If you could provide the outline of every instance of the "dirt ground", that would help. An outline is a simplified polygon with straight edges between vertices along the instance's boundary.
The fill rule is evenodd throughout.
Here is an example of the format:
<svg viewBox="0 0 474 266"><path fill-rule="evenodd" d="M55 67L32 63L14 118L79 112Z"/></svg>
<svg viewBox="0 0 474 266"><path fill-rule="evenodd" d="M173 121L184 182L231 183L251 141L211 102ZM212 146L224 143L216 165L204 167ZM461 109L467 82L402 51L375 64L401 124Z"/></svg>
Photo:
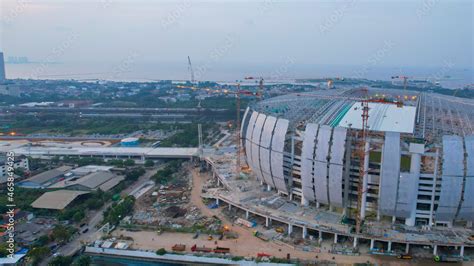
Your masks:
<svg viewBox="0 0 474 266"><path fill-rule="evenodd" d="M383 257L365 255L357 256L348 256L331 254L324 250L319 253L312 251L295 250L290 246L272 241L267 242L255 237L250 229L233 224L217 209L209 209L202 201L200 195L202 186L205 181L205 177L193 170L193 188L191 194L191 202L201 210L204 216L211 216L215 215L231 227L231 231L238 233L238 239L226 239L217 241L218 246L230 248L233 256L256 257L258 253L263 252L279 258L286 258L288 253L294 258L298 258L308 260L327 260L332 261L334 257L338 265L353 265L353 263L363 263L368 262L383 265L412 265L420 263L413 261L404 261ZM164 248L169 251L174 244L186 244L186 252L190 252L191 245L197 244L198 246L215 247L216 244L214 240L211 241L207 240L207 235L201 234L198 239L193 239L193 234L179 233L164 233L159 235L155 232L143 231L137 232L133 232L122 230L116 230L113 234L118 237L120 235L132 237L135 241L131 248L145 250L156 250L160 248Z"/></svg>

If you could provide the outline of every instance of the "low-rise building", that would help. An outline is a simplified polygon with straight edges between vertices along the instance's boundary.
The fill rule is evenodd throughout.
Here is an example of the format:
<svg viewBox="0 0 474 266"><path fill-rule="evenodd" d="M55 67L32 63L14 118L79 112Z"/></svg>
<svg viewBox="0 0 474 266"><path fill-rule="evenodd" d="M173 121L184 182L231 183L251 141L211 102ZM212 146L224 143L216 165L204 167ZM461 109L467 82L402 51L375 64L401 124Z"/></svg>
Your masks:
<svg viewBox="0 0 474 266"><path fill-rule="evenodd" d="M19 187L30 188L46 188L59 181L62 179L64 179L65 175L72 167L68 166L63 166L41 173L18 183Z"/></svg>
<svg viewBox="0 0 474 266"><path fill-rule="evenodd" d="M8 167L7 163L7 159L5 155L6 154L0 154L0 184L8 182L7 181ZM29 171L29 165L28 158L25 156L16 156L14 162L14 168L20 168L27 172Z"/></svg>

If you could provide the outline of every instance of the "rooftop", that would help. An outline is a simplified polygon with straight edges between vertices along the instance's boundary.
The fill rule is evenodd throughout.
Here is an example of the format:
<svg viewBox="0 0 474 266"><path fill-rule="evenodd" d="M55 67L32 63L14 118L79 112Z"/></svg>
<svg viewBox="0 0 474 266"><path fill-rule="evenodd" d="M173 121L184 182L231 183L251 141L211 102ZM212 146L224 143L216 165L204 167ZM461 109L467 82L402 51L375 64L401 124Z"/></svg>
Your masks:
<svg viewBox="0 0 474 266"><path fill-rule="evenodd" d="M83 191L61 190L56 190L58 191L47 192L34 201L31 205L33 208L48 209L61 210L63 209L79 196L90 192Z"/></svg>

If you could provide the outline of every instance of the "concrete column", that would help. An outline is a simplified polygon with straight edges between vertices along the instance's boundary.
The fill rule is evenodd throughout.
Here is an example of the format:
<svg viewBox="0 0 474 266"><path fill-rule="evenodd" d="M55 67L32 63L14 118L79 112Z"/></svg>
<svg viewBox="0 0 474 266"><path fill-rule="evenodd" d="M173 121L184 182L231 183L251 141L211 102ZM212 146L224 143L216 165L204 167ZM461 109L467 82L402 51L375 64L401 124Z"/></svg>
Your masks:
<svg viewBox="0 0 474 266"><path fill-rule="evenodd" d="M356 237L354 237L353 246L353 248L356 248L358 244L358 238Z"/></svg>
<svg viewBox="0 0 474 266"><path fill-rule="evenodd" d="M374 249L375 240L373 239L371 239L370 242L370 250Z"/></svg>
<svg viewBox="0 0 474 266"><path fill-rule="evenodd" d="M219 202L219 198L216 198L216 204L219 205L220 201Z"/></svg>
<svg viewBox="0 0 474 266"><path fill-rule="evenodd" d="M334 243L337 244L338 235L336 234L334 234Z"/></svg>
<svg viewBox="0 0 474 266"><path fill-rule="evenodd" d="M322 236L322 231L319 231L318 234L318 241L320 245L323 239Z"/></svg>
<svg viewBox="0 0 474 266"><path fill-rule="evenodd" d="M269 185L267 185L267 191L271 191L271 186Z"/></svg>
<svg viewBox="0 0 474 266"><path fill-rule="evenodd" d="M303 226L302 231L302 238L305 239L307 235L307 230L306 226Z"/></svg>
<svg viewBox="0 0 474 266"><path fill-rule="evenodd" d="M393 225L396 221L396 216L392 216L392 223Z"/></svg>
<svg viewBox="0 0 474 266"><path fill-rule="evenodd" d="M221 186L221 182L219 178L217 178L217 186L220 187Z"/></svg>
<svg viewBox="0 0 474 266"><path fill-rule="evenodd" d="M463 257L464 255L464 246L461 246L460 249L460 257Z"/></svg>
<svg viewBox="0 0 474 266"><path fill-rule="evenodd" d="M365 149L364 154L365 152L364 161L364 171L362 188L361 207L360 213L361 219L365 219L366 205L367 196L368 184L368 176L369 156L370 143L367 140L365 147Z"/></svg>
<svg viewBox="0 0 474 266"><path fill-rule="evenodd" d="M387 249L389 252L392 251L392 242L390 241L388 241L388 249Z"/></svg>
<svg viewBox="0 0 474 266"><path fill-rule="evenodd" d="M268 228L270 223L269 220L270 220L269 217L265 217L266 219L265 227L266 226Z"/></svg>
<svg viewBox="0 0 474 266"><path fill-rule="evenodd" d="M316 202L316 208L320 208L320 203L318 202Z"/></svg>
<svg viewBox="0 0 474 266"><path fill-rule="evenodd" d="M249 217L249 212L250 211L246 210L246 218L248 221Z"/></svg>
<svg viewBox="0 0 474 266"><path fill-rule="evenodd" d="M288 235L292 234L293 227L292 224L288 224Z"/></svg>
<svg viewBox="0 0 474 266"><path fill-rule="evenodd" d="M436 256L437 254L437 245L434 245L433 251L433 255Z"/></svg>
<svg viewBox="0 0 474 266"><path fill-rule="evenodd" d="M230 203L228 206L228 210L231 211L232 207L232 205Z"/></svg>
<svg viewBox="0 0 474 266"><path fill-rule="evenodd" d="M411 156L411 162L410 171L416 181L414 185L416 189L418 187L418 181L420 176L421 154L417 153L412 153ZM416 196L418 193L418 189L417 189L416 190L415 200L409 203L410 205L411 203L410 210L410 216L405 219L405 225L410 226L415 226L416 216L416 209L417 205L416 200ZM410 148L413 146L421 146L420 152L424 150L424 145L422 144L418 144L410 143Z"/></svg>
<svg viewBox="0 0 474 266"><path fill-rule="evenodd" d="M304 206L308 206L309 205L309 201L303 196L301 198L301 205Z"/></svg>
<svg viewBox="0 0 474 266"><path fill-rule="evenodd" d="M293 199L293 193L289 193L289 200L292 201Z"/></svg>
<svg viewBox="0 0 474 266"><path fill-rule="evenodd" d="M405 252L407 255L409 252L410 247L409 243L406 243L406 247Z"/></svg>

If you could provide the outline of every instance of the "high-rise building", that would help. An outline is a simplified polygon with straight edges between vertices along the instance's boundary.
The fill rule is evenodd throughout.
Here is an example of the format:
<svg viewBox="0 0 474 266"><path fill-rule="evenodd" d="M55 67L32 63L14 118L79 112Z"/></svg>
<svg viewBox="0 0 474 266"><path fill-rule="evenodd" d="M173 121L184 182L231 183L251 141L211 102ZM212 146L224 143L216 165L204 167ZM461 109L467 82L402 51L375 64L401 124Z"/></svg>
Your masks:
<svg viewBox="0 0 474 266"><path fill-rule="evenodd" d="M5 72L5 68L4 57L3 52L0 52L0 82L5 80L6 78Z"/></svg>

